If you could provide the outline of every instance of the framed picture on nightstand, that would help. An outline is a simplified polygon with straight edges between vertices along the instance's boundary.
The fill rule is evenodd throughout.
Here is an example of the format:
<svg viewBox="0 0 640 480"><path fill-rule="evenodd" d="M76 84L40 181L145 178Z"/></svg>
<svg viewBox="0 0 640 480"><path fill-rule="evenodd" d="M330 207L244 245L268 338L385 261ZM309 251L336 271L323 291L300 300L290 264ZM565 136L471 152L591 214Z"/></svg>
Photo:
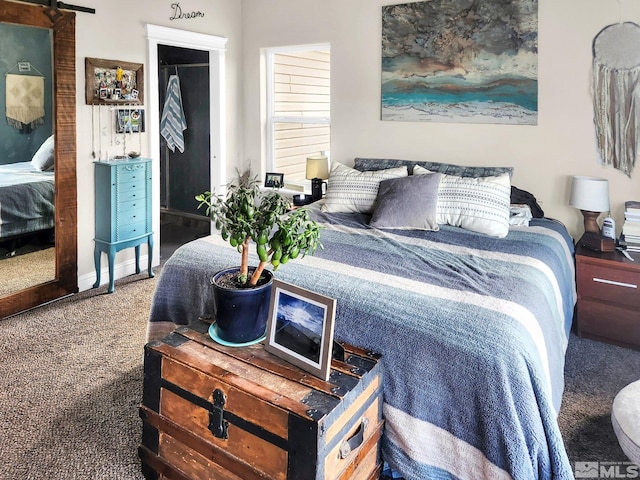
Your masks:
<svg viewBox="0 0 640 480"><path fill-rule="evenodd" d="M266 174L264 187L269 188L282 188L284 185L284 174L280 173L270 173L270 172Z"/></svg>

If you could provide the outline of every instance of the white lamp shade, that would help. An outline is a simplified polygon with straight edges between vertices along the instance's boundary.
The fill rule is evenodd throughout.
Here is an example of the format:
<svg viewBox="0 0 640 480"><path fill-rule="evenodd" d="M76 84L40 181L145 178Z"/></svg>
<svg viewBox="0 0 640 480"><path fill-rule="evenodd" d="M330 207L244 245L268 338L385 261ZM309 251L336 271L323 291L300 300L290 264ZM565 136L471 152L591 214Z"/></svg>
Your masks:
<svg viewBox="0 0 640 480"><path fill-rule="evenodd" d="M572 180L570 199L570 205L581 210L593 212L607 212L610 210L608 180L600 178L581 176L574 176Z"/></svg>
<svg viewBox="0 0 640 480"><path fill-rule="evenodd" d="M306 179L310 180L315 178L324 179L322 180L329 178L329 165L328 158L325 156L319 155L321 156L313 156L307 157L306 166Z"/></svg>

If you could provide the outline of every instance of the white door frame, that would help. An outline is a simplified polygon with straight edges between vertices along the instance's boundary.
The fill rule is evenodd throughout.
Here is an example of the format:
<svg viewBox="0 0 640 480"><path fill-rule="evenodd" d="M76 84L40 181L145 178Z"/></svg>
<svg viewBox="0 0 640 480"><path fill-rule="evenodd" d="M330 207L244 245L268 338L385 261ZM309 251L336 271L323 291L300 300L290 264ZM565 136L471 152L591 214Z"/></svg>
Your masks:
<svg viewBox="0 0 640 480"><path fill-rule="evenodd" d="M154 250L153 259L153 266L160 264L160 167L159 163L160 141L160 116L158 76L158 45L166 45L208 51L209 55L210 89L210 157L211 191L222 191L226 183L226 132L224 119L226 115L225 94L225 58L227 38L154 25L147 23L146 28L148 44L148 67L145 81L148 86L147 130L149 137L151 157L158 161L152 162L153 182L153 221L154 241L157 246Z"/></svg>

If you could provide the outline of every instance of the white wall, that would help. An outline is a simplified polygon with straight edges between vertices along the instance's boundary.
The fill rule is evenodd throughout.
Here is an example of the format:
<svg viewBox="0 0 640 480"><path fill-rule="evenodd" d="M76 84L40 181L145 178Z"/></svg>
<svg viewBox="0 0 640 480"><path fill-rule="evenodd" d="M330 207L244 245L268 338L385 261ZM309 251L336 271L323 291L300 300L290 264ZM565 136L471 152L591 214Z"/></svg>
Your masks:
<svg viewBox="0 0 640 480"><path fill-rule="evenodd" d="M591 91L591 46L594 37L603 27L620 20L640 21L640 4L613 0L586 0L540 1L539 6L539 120L537 126L522 126L380 121L381 6L402 1L364 0L244 0L242 13L244 80L244 152L255 168L259 168L263 159L260 114L260 49L265 47L330 42L332 55L332 110L331 159L351 164L355 156L432 160L471 165L500 165L515 166L513 184L536 195L547 215L564 221L574 238L582 234L582 214L568 205L571 175L599 176L609 180L612 211L620 232L625 199L640 199L640 161L631 180L615 169L598 165L595 148Z"/></svg>
<svg viewBox="0 0 640 480"><path fill-rule="evenodd" d="M236 167L249 161L259 170L263 160L260 84L260 49L266 47L327 42L332 45L332 158L350 164L356 156L423 159L473 165L510 165L515 167L514 184L535 194L541 202L546 214L564 222L575 237L582 233L582 214L567 205L571 175L599 176L609 179L612 211L621 229L624 199L640 199L640 171L629 179L617 170L599 165L596 158L590 85L592 39L603 27L620 20L640 21L640 4L613 0L585 0L541 1L539 8L539 122L537 126L390 122L380 121L380 62L381 6L400 1L362 0L193 0L180 2L184 11L202 11L205 17L170 21L172 0L147 0L143 2L83 0L82 5L97 9L95 15L77 13L77 28L78 238L78 270L81 289L88 288L95 279L93 261L94 209L91 125L92 108L84 104L84 57L93 57L143 63L147 61L145 27L148 23L229 38L226 57L227 113L227 172L232 175ZM132 250L118 253L119 274L132 273ZM142 155L158 158L155 152L148 152L146 133L142 139ZM146 71L146 85L151 81L150 72Z"/></svg>
<svg viewBox="0 0 640 480"><path fill-rule="evenodd" d="M131 2L126 0L111 0L107 2L96 0L84 0L78 4L96 9L96 15L77 13L76 18L77 133L78 217L78 265L79 285L81 290L88 289L95 280L93 257L94 220L93 151L98 149L99 141L96 134L92 146L92 108L85 103L85 57L125 61L145 64L146 69L147 56L146 23L219 36L228 38L226 58L227 115L226 119L227 139L227 158L231 165L227 169L231 171L241 157L242 133L240 123L241 87L241 12L242 4L240 0L191 0L179 2L183 12L199 11L205 14L202 18L169 20L173 13L171 0L151 0ZM115 155L122 154L122 146L111 145L111 133L106 127L108 112L106 108L93 107L94 127L98 131L98 114L101 112L103 132L101 149ZM117 253L116 277L133 273L133 248ZM158 152L149 152L147 133L142 135L142 155L154 158L156 166L159 162ZM157 80L157 73L145 70L145 103L148 107L149 82ZM138 150L138 138L133 134L128 150ZM108 276L102 274L103 283L108 280ZM106 259L103 255L103 271L106 266ZM157 231L155 246L159 250ZM143 246L143 256L147 252ZM159 213L156 204L155 213Z"/></svg>

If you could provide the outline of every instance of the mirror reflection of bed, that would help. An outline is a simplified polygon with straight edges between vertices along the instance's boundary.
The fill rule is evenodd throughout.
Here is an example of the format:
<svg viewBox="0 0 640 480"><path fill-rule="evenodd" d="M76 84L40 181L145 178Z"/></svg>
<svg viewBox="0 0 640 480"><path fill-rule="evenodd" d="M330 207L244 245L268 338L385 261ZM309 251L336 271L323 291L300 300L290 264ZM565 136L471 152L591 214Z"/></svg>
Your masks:
<svg viewBox="0 0 640 480"><path fill-rule="evenodd" d="M0 244L0 297L53 280L55 276L55 230L54 181L55 177L52 47L52 29L6 23L0 23L0 35L3 39L3 47L0 53L0 110L5 118L0 124Z"/></svg>

